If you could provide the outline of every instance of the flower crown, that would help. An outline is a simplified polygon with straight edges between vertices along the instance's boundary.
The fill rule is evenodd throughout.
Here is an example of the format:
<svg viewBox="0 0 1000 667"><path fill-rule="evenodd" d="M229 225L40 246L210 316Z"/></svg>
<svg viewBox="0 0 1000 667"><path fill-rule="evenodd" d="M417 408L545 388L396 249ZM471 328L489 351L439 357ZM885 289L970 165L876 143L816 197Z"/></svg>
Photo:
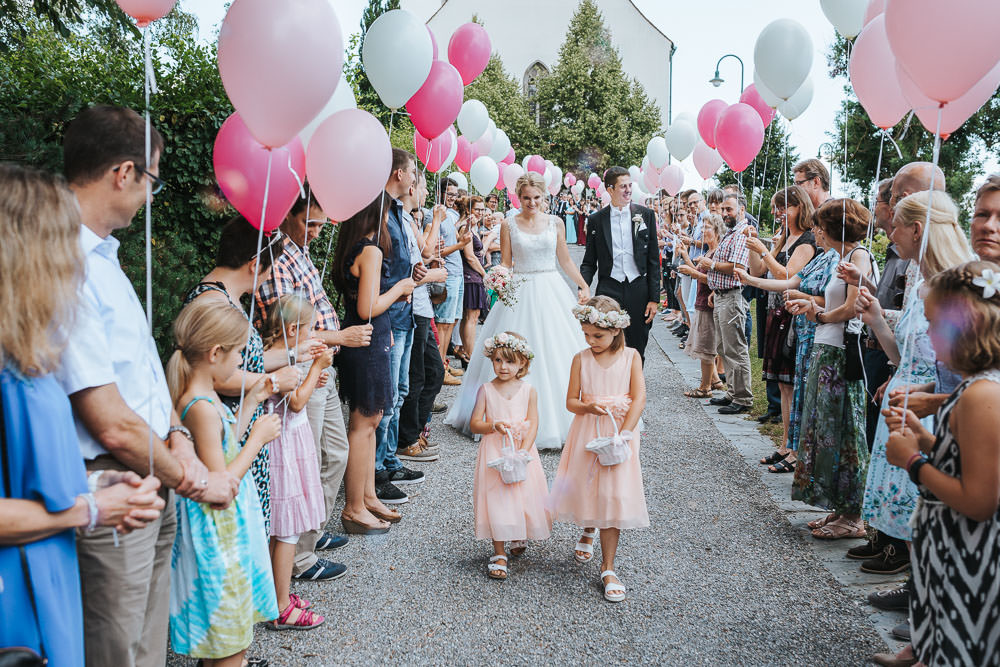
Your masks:
<svg viewBox="0 0 1000 667"><path fill-rule="evenodd" d="M493 354L498 348L507 348L524 356L529 361L533 359L534 355L530 347L525 340L516 337L506 333L501 333L487 339L484 344L484 355L491 358Z"/></svg>
<svg viewBox="0 0 1000 667"><path fill-rule="evenodd" d="M592 306L586 305L575 306L573 310L575 317L582 323L588 323L600 328L613 329L623 329L628 327L630 323L630 316L623 310L603 312Z"/></svg>

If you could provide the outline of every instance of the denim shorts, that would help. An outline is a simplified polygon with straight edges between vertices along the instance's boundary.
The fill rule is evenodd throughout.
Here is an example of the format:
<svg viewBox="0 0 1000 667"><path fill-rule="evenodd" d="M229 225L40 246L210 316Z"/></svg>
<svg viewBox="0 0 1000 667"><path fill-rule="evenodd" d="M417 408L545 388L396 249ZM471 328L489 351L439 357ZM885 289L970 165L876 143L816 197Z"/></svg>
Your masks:
<svg viewBox="0 0 1000 667"><path fill-rule="evenodd" d="M456 276L449 276L446 281L447 296L446 299L435 307L435 319L438 323L451 324L456 322L461 319L463 308L464 286L464 276L460 274Z"/></svg>

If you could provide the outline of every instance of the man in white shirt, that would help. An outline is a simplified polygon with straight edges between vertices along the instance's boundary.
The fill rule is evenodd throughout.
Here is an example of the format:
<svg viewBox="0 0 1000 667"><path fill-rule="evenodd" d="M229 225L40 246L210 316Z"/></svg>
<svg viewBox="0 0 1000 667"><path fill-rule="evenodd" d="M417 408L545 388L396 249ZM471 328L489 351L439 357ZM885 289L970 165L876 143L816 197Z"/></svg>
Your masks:
<svg viewBox="0 0 1000 667"><path fill-rule="evenodd" d="M82 455L89 471L130 470L144 476L152 471L161 481L166 505L160 518L144 530L118 537L110 527L78 534L77 541L83 602L86 663L91 666L162 666L166 660L171 553L177 527L173 491L202 502L228 506L238 489L239 481L225 471L210 473L196 456L189 433L182 426L174 410L158 354L142 306L118 261L119 241L110 235L113 230L127 227L146 199L146 187L155 193L163 186L158 174L163 138L152 128L152 150L150 164L145 163L143 118L130 109L98 105L82 112L66 129L64 141L65 174L81 208L81 244L86 260L87 275L81 294L81 305L58 376L71 401Z"/></svg>
<svg viewBox="0 0 1000 667"><path fill-rule="evenodd" d="M614 166L605 173L605 184L612 203L588 218L586 250L580 269L584 279L589 285L598 274L596 294L609 296L617 301L629 314L631 322L625 332L626 344L644 355L650 325L659 305L659 255L656 234L655 214L651 209L631 203L631 178L625 168Z"/></svg>

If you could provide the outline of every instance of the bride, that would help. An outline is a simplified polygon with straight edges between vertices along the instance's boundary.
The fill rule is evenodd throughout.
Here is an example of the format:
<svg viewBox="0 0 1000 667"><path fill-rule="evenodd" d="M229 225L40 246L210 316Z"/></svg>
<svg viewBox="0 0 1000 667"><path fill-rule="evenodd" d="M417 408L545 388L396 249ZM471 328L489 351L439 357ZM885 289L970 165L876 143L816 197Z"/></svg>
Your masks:
<svg viewBox="0 0 1000 667"><path fill-rule="evenodd" d="M479 342L506 330L525 336L535 355L525 380L537 390L539 422L536 444L539 449L561 449L573 416L564 406L573 355L586 347L581 327L573 315L574 300L564 278L557 270L557 263L577 286L578 300L582 303L590 298L590 290L568 254L564 225L555 217L541 212L546 190L542 176L529 171L517 181L515 191L522 206L522 213L503 222L501 230L502 265L513 268L515 280L520 282L514 308L498 300L491 310L477 338ZM471 359L458 395L444 422L470 435L469 423L479 388L494 378L493 366L480 350L470 350Z"/></svg>

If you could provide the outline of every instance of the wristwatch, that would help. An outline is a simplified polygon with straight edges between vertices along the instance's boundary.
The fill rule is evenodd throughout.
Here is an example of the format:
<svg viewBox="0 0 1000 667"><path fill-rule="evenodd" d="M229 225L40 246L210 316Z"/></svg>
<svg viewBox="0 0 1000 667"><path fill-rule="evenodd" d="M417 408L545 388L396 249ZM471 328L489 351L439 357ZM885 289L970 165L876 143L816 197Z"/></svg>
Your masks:
<svg viewBox="0 0 1000 667"><path fill-rule="evenodd" d="M166 440L175 432L179 432L185 437L193 443L194 439L189 429L182 425L172 425L168 430Z"/></svg>
<svg viewBox="0 0 1000 667"><path fill-rule="evenodd" d="M910 464L908 471L910 479L915 485L919 485L919 471L921 467L929 462L926 456L922 455Z"/></svg>

